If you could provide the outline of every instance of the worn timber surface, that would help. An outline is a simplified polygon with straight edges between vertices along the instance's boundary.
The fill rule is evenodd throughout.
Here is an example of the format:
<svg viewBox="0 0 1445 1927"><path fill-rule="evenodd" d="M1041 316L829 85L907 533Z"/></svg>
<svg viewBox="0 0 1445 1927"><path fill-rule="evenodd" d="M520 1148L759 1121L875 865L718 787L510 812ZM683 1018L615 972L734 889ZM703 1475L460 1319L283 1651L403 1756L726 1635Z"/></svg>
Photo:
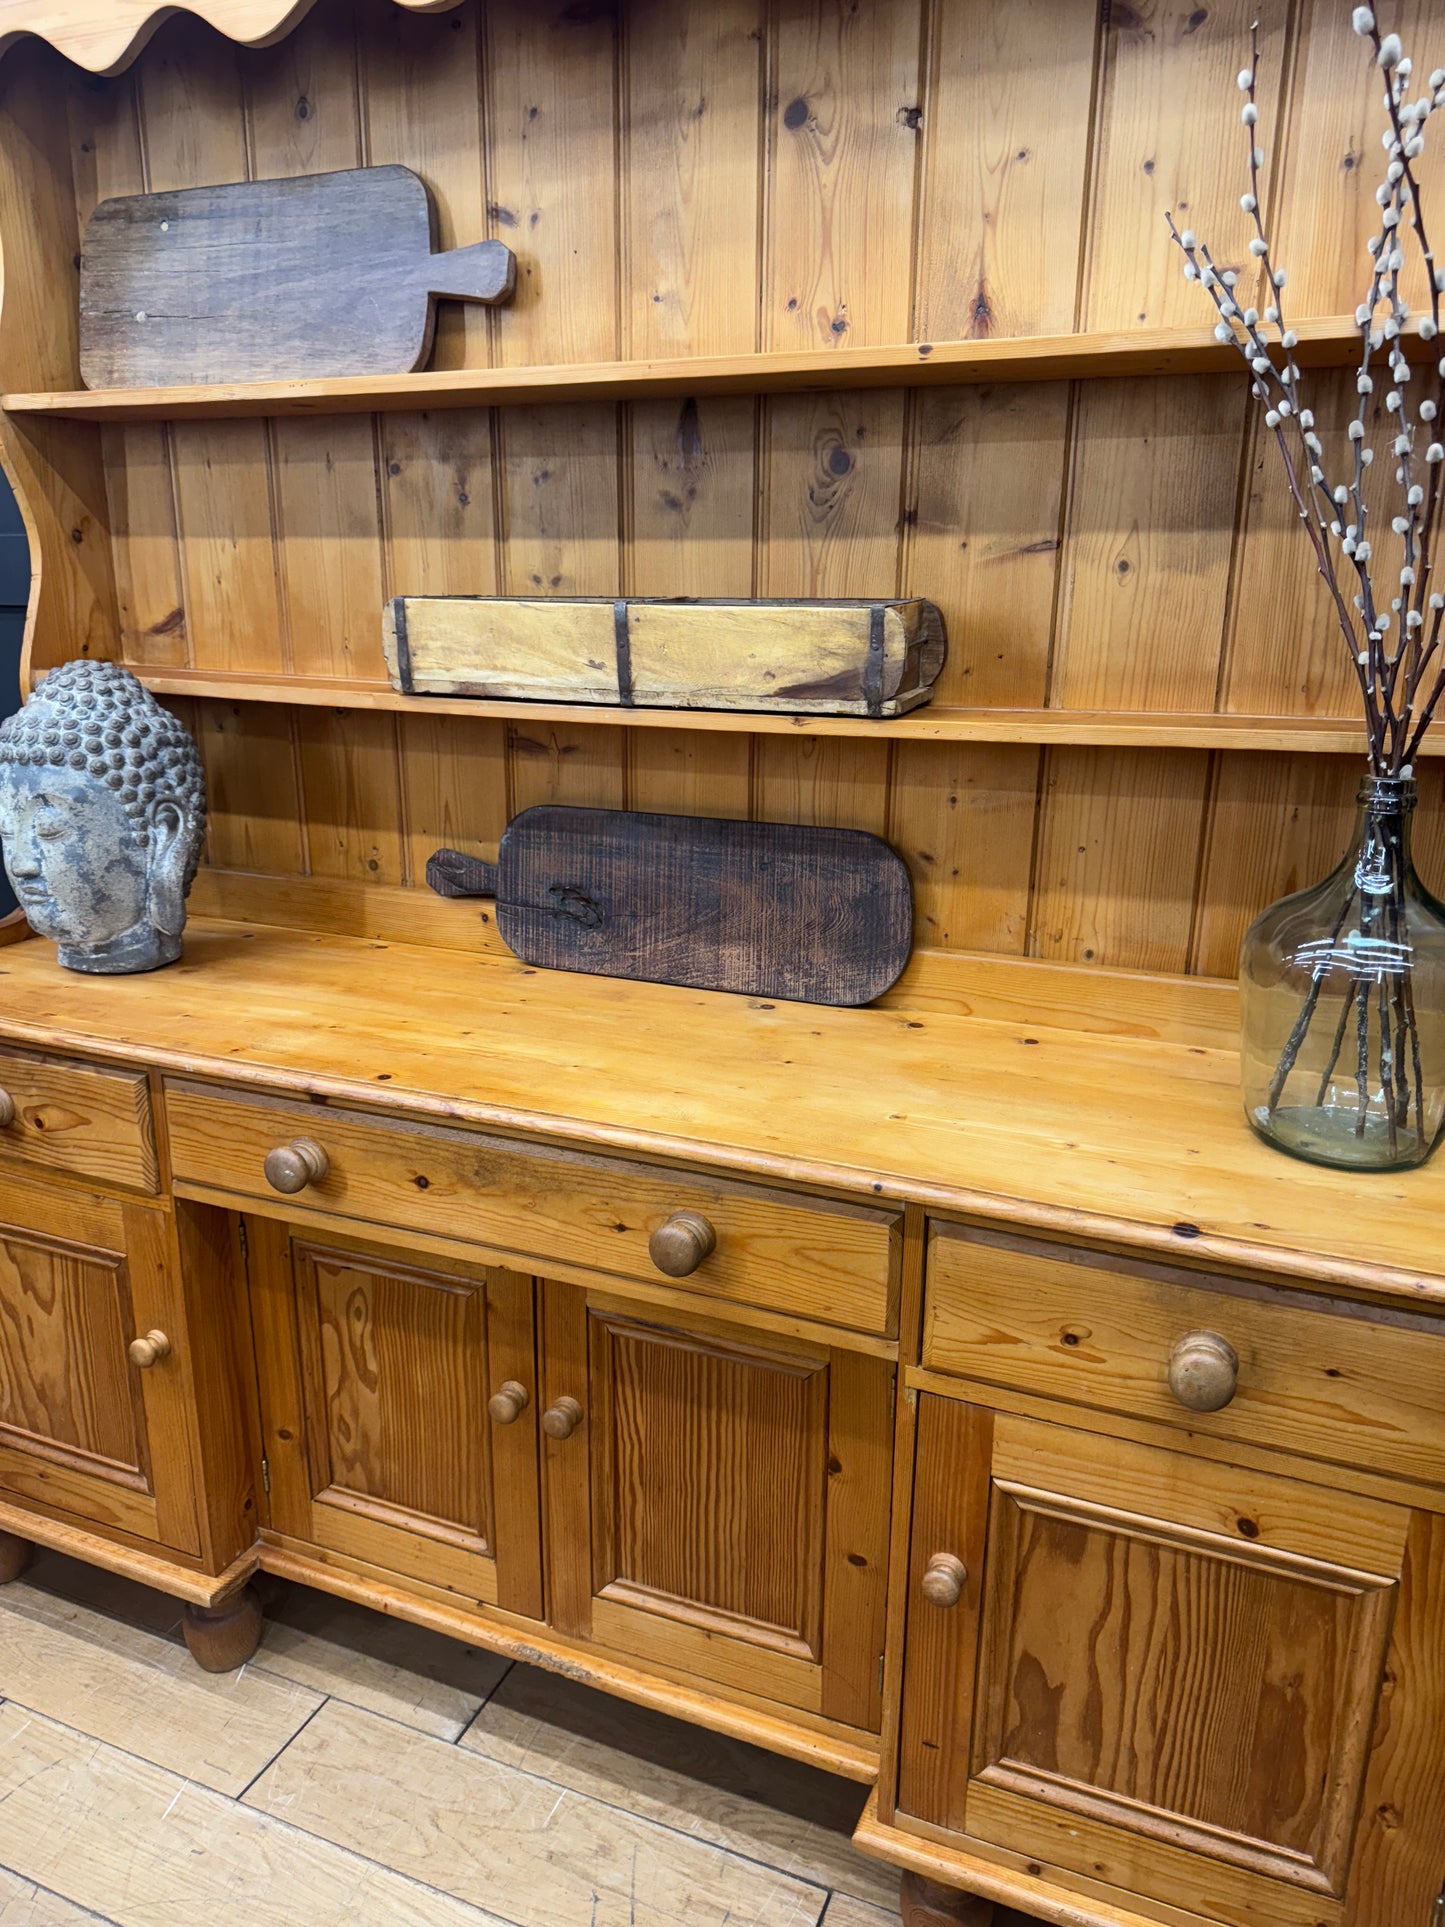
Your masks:
<svg viewBox="0 0 1445 1927"><path fill-rule="evenodd" d="M412 170L394 165L114 198L100 203L87 226L82 251L80 360L83 380L93 388L410 372L428 358L434 325L433 295L490 303L511 294L516 266L510 250L493 240L434 256L435 214L427 186Z"/></svg>
<svg viewBox="0 0 1445 1927"><path fill-rule="evenodd" d="M392 1106L405 1116L543 1135L562 1144L673 1159L868 1199L910 1197L937 1211L1234 1270L1244 1264L1308 1286L1368 1287L1405 1303L1445 1303L1445 1162L1343 1188L1336 1173L1281 1156L1255 1137L1241 1115L1238 1052L1155 1035L1142 977L1138 1031L1122 1035L1056 1027L1046 1007L978 998L997 1018L909 1008L832 1009L531 969L514 960L197 917L188 925L184 960L148 977L102 982L59 970L52 945L33 939L0 951L0 1035L10 1041L276 1092ZM442 906L468 921L466 905Z"/></svg>
<svg viewBox="0 0 1445 1927"><path fill-rule="evenodd" d="M498 933L524 962L551 968L836 1005L866 1004L892 986L908 961L912 931L911 888L905 864L881 839L859 831L540 804L512 821L502 839L498 867L476 865L471 889L497 896ZM428 879L444 895L464 894L468 860L440 851L428 866Z"/></svg>
<svg viewBox="0 0 1445 1927"><path fill-rule="evenodd" d="M927 702L946 660L947 642L942 614L927 600L499 597L395 597L383 617L383 647L393 687L407 694L665 707L894 717Z"/></svg>

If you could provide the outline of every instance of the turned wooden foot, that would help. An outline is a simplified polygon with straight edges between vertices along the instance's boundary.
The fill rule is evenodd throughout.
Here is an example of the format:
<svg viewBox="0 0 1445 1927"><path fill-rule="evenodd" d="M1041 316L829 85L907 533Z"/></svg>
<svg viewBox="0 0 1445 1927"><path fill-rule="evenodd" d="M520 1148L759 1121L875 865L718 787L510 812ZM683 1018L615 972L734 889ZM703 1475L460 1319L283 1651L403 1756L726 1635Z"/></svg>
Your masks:
<svg viewBox="0 0 1445 1927"><path fill-rule="evenodd" d="M264 1624L262 1609L255 1587L249 1584L213 1607L186 1606L183 1618L183 1635L192 1657L203 1670L220 1673L238 1668L253 1656L259 1644Z"/></svg>
<svg viewBox="0 0 1445 1927"><path fill-rule="evenodd" d="M31 1563L35 1549L32 1542L8 1532L0 1531L0 1584L6 1584L20 1577Z"/></svg>
<svg viewBox="0 0 1445 1927"><path fill-rule="evenodd" d="M901 1879L900 1905L903 1927L989 1927L994 1918L994 1903L930 1882L913 1872L905 1872Z"/></svg>

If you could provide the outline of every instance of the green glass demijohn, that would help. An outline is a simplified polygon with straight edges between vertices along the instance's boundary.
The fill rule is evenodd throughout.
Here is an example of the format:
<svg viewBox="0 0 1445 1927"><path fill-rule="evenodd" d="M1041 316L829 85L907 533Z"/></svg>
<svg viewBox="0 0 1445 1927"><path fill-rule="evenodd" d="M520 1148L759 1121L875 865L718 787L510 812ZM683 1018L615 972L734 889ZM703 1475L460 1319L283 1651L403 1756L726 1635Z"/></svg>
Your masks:
<svg viewBox="0 0 1445 1927"><path fill-rule="evenodd" d="M1241 952L1243 1094L1248 1121L1266 1140L1299 1157L1341 1168L1390 1170L1421 1163L1436 1139L1445 1106L1445 907L1421 883L1411 859L1410 834L1417 789L1411 777L1368 776L1361 785L1355 835L1343 861L1322 883L1276 902L1248 929Z"/></svg>

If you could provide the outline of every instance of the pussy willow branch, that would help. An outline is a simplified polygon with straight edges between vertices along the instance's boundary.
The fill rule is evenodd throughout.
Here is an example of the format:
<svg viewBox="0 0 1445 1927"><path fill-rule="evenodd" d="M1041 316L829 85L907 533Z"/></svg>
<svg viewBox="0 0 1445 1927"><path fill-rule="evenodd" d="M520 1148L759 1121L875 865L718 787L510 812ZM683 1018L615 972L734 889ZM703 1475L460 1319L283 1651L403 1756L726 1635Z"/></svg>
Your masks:
<svg viewBox="0 0 1445 1927"><path fill-rule="evenodd" d="M1181 235L1171 213L1165 215L1171 234L1196 271L1220 314L1220 327L1242 354L1254 373L1252 393L1263 403L1270 399L1268 381L1284 388L1268 352L1268 345L1255 324L1247 322L1231 292L1235 283L1217 270L1210 251L1186 231ZM1330 593L1364 699L1368 725L1373 723L1371 695L1360 663L1354 624L1341 591L1330 550L1316 527L1316 519L1300 484L1282 424L1285 417L1278 416L1270 423L1283 462L1287 483L1302 523L1315 551L1318 572ZM1371 727L1372 760L1379 751L1378 732ZM1243 339L1233 331L1235 321L1245 331Z"/></svg>
<svg viewBox="0 0 1445 1927"><path fill-rule="evenodd" d="M1437 651L1445 599L1435 609L1429 648L1421 648L1427 595L1431 572L1431 553L1439 515L1445 464L1431 464L1418 541L1419 568L1409 607L1421 618L1402 635L1399 657L1407 661L1404 708L1409 712L1425 663ZM1425 225L1423 205L1413 162L1417 155L1411 152L1413 141L1423 136L1407 137L1402 122L1400 88L1393 79L1386 89L1385 100L1410 207L1411 218L1425 266L1434 338L1439 338L1441 287ZM1439 420L1445 397L1445 359L1437 363L1433 414L1424 419ZM1377 23L1368 32L1379 65L1383 46ZM1407 563L1413 560L1411 551L1416 530L1412 527L1407 548ZM1420 125L1437 103L1432 97L1426 106Z"/></svg>
<svg viewBox="0 0 1445 1927"><path fill-rule="evenodd" d="M1417 174L1428 120L1445 102L1445 68L1431 75L1429 93L1414 102L1406 98L1412 67L1396 34L1381 35L1369 6L1354 7L1351 24L1369 47L1386 89L1385 177L1375 194L1380 224L1366 245L1371 259L1366 297L1356 311L1360 350L1340 481L1307 400L1286 311L1287 273L1278 265L1262 208L1258 94L1259 32L1251 27L1249 66L1238 75L1248 159L1243 209L1251 218L1250 256L1261 277L1257 308L1196 234L1167 220L1189 279L1199 281L1216 307L1218 339L1234 346L1251 370L1251 392L1279 449L1287 489L1308 538L1360 690L1374 776L1404 777L1445 693L1445 597L1432 587L1433 558L1445 509L1445 421L1445 356L1419 384L1405 348L1413 320L1402 292L1407 247L1419 252L1429 288L1430 313L1412 324L1423 343L1439 340L1442 285L1429 237ZM1353 1029L1355 1094L1348 1101L1356 1137L1365 1138L1380 1091L1382 1132L1394 1160L1414 1102L1417 1136L1423 1141L1425 1122L1420 1041L1409 975L1403 840L1372 813L1371 832L1389 861L1388 902L1359 871L1311 972L1311 981L1274 1070L1266 1106L1271 1115L1284 1101L1327 987L1337 982L1341 933L1354 910L1366 958L1345 968L1347 987L1323 1071L1311 1062L1308 1082L1315 1110L1330 1105L1337 1067ZM1386 568L1388 545L1377 499L1385 477L1366 487L1382 425L1387 428L1400 510L1389 517L1389 533L1400 539L1399 563Z"/></svg>
<svg viewBox="0 0 1445 1927"><path fill-rule="evenodd" d="M1238 273L1218 270L1210 250L1168 216L1169 232L1185 256L1185 274L1203 285L1220 317L1215 334L1236 347L1252 371L1251 388L1280 449L1287 486L1310 541L1361 691L1372 768L1378 776L1407 773L1445 692L1444 597L1431 588L1433 553L1445 507L1445 449L1433 436L1445 432L1445 357L1437 362L1433 392L1415 409L1411 402L1413 372L1403 347L1411 316L1400 291L1407 229L1424 264L1431 312L1416 325L1422 340L1439 339L1441 286L1428 234L1415 163L1423 150L1426 122L1445 101L1445 69L1430 75L1430 91L1412 103L1405 95L1413 68L1396 35L1381 35L1370 7L1354 8L1354 30L1368 43L1385 84L1387 168L1375 200L1381 209L1379 234L1370 239L1371 273L1367 296L1355 313L1361 337L1349 480L1332 486L1313 413L1304 406L1295 335L1284 319L1285 272L1277 266L1260 206L1264 157L1258 134L1259 25L1250 28L1250 65L1239 76L1248 153L1248 191L1240 203L1253 220L1250 254L1259 265L1264 318L1237 293ZM1397 595L1379 588L1388 579L1372 535L1365 477L1375 452L1369 439L1376 354L1383 354L1391 378L1384 409L1402 504L1390 527L1402 544ZM1340 560L1351 565L1357 585L1352 607L1341 584ZM1417 436L1427 439L1423 481L1417 479ZM1270 344L1265 325L1275 326L1279 342Z"/></svg>
<svg viewBox="0 0 1445 1927"><path fill-rule="evenodd" d="M1312 483L1326 504L1327 513L1319 517L1320 537L1328 559L1328 578L1341 620L1342 632L1353 656L1371 733L1372 754L1382 753L1388 713L1375 728L1373 689L1383 683L1381 652L1369 573L1359 556L1359 544L1366 541L1367 511L1363 495L1363 473L1371 458L1364 441L1369 384L1368 369L1372 345L1368 328L1363 330L1362 375L1358 381L1360 434L1354 441L1354 472L1347 494L1355 509L1354 552L1347 546L1344 553L1354 562L1360 583L1360 606L1367 643L1362 661L1353 624L1345 610L1327 538L1341 534L1335 496L1323 472L1324 454L1311 412L1299 405L1299 370L1290 354L1285 369L1287 393ZM1263 152L1246 114L1245 131L1249 154L1250 192L1246 200L1256 233L1250 251L1259 258L1273 300L1264 317L1276 325L1287 354L1292 338L1284 314L1286 276L1276 269L1264 225L1258 185ZM1249 106L1256 114L1259 53L1258 22L1251 25L1247 93ZM1377 268L1372 287L1372 301L1377 296L1381 271Z"/></svg>
<svg viewBox="0 0 1445 1927"><path fill-rule="evenodd" d="M1265 319L1277 325L1287 355L1291 338L1284 313L1286 276L1277 272L1265 230L1260 195L1261 153L1252 125L1246 122L1250 186L1245 202L1256 232L1250 252L1257 252L1273 302L1265 310ZM1298 369L1291 356L1286 365L1291 410L1299 435L1303 463L1329 512L1320 517L1321 537L1328 537L1336 506L1321 465L1325 457L1311 411L1299 406ZM1355 659L1356 672L1368 707L1368 686L1359 663L1353 624L1345 611L1330 557L1328 578L1342 619L1342 631ZM1256 112L1259 63L1259 30L1257 20L1250 28L1250 62L1246 92L1249 106ZM1360 488L1363 463L1363 436L1356 446L1355 496L1358 534L1364 535L1365 517ZM1367 637L1373 628L1368 577L1361 584L1362 609ZM1367 337L1363 348L1367 366L1370 347Z"/></svg>

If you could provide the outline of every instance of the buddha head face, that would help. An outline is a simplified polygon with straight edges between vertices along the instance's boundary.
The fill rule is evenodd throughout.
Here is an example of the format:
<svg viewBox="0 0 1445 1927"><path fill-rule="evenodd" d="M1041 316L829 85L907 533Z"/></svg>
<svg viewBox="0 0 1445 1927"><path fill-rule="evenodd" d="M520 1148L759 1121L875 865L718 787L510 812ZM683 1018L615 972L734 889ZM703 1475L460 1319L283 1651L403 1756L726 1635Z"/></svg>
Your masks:
<svg viewBox="0 0 1445 1927"><path fill-rule="evenodd" d="M21 906L35 932L58 942L60 964L74 970L111 975L152 969L180 957L186 898L196 871L205 827L204 779L198 754L188 733L129 672L118 664L78 660L52 671L22 710L0 727L0 828L6 871Z"/></svg>

